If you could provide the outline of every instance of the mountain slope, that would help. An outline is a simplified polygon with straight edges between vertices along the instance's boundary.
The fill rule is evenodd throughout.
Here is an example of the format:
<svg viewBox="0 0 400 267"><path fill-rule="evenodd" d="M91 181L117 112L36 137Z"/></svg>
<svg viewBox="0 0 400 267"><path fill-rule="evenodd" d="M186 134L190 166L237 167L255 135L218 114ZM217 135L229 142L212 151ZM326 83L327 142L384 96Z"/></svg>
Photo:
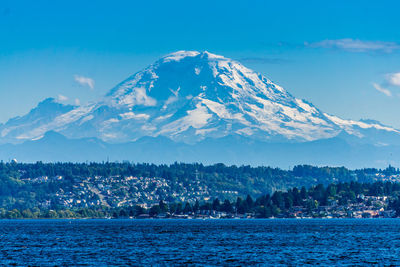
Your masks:
<svg viewBox="0 0 400 267"><path fill-rule="evenodd" d="M179 51L163 57L145 69L133 75L115 87L99 101L79 106L62 105L53 99L46 99L25 116L14 118L0 126L1 159L16 158L28 160L69 160L73 161L104 160L109 156L119 160L128 159L161 163L178 160L183 161L222 162L240 164L274 164L285 167L289 164L303 163L326 164L345 164L349 166L366 166L362 163L381 164L397 160L396 156L400 151L400 131L373 121L361 121L345 120L323 112L307 101L296 98L281 87L262 75L251 70L236 61L206 52Z"/></svg>
<svg viewBox="0 0 400 267"><path fill-rule="evenodd" d="M64 105L56 102L55 98L48 98L39 103L37 107L33 109L27 114L25 116L12 118L5 124L0 124L0 143L11 143L28 140L34 140L39 139L44 136L39 134L35 134L35 132L41 132L47 130L42 128L50 124L57 124L58 118L74 110L76 107L69 105Z"/></svg>
<svg viewBox="0 0 400 267"><path fill-rule="evenodd" d="M162 58L144 70L133 75L115 87L100 101L77 107L58 105L32 120L32 112L21 118L11 120L0 127L0 143L17 143L27 140L35 140L41 138L48 131L56 131L70 138L80 138L95 137L104 141L114 143L130 142L146 136L164 136L172 140L189 144L195 144L207 138L219 138L232 135L240 135L254 140L270 142L304 142L336 137L345 132L357 141L384 145L393 143L400 144L399 131L376 123L360 122L345 120L324 113L310 103L294 97L282 88L263 76L243 66L239 62L206 52L186 51L178 51ZM42 103L35 109L40 111Z"/></svg>

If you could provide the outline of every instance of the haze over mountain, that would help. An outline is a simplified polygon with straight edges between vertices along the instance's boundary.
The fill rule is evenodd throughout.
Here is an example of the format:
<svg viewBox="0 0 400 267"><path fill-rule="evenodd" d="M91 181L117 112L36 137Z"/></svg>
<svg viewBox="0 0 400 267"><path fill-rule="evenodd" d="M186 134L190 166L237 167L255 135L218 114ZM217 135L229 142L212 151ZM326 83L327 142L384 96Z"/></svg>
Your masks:
<svg viewBox="0 0 400 267"><path fill-rule="evenodd" d="M284 166L302 163L355 166L384 166L400 159L400 131L373 121L360 121L346 120L323 112L309 102L296 98L281 87L262 75L247 68L238 62L209 52L179 51L162 58L142 71L133 75L115 87L105 96L97 102L79 106L64 105L51 98L45 100L24 116L11 119L0 127L1 159L15 158L30 161L40 160L49 161L65 160L76 161L114 159L153 162L157 163L179 161L200 161L206 163L219 162L241 164L255 164Z"/></svg>

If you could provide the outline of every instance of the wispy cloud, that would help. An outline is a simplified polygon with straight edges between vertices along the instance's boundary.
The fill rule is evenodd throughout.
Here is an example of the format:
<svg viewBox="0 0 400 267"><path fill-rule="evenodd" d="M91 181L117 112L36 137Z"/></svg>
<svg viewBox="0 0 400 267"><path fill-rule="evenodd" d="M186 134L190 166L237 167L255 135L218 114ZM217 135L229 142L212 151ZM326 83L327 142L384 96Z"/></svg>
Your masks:
<svg viewBox="0 0 400 267"><path fill-rule="evenodd" d="M78 75L74 75L74 80L79 84L83 86L87 86L91 89L93 90L94 89L95 81L91 78L83 76Z"/></svg>
<svg viewBox="0 0 400 267"><path fill-rule="evenodd" d="M392 90L391 90L388 88L394 89L395 87L400 88L400 72L396 72L392 73L389 73L384 76L385 80L380 84L374 83L372 83L373 87L378 91L390 97L393 96ZM398 94L396 95L400 97L400 94Z"/></svg>
<svg viewBox="0 0 400 267"><path fill-rule="evenodd" d="M387 89L376 83L372 83L373 87L378 91L386 95L387 96L391 97L392 95L391 91Z"/></svg>
<svg viewBox="0 0 400 267"><path fill-rule="evenodd" d="M386 75L386 80L390 85L400 87L400 72L396 73L391 73Z"/></svg>
<svg viewBox="0 0 400 267"><path fill-rule="evenodd" d="M351 52L378 52L391 53L396 50L400 50L400 44L394 42L376 41L365 41L357 39L345 38L346 39L324 40L319 42L307 43L306 41L305 46L315 48L323 48L336 49L343 50Z"/></svg>
<svg viewBox="0 0 400 267"><path fill-rule="evenodd" d="M81 104L79 99L77 97L74 101L75 105L79 106Z"/></svg>
<svg viewBox="0 0 400 267"><path fill-rule="evenodd" d="M60 102L64 102L68 100L68 97L65 96L61 94L59 94L57 98L58 101Z"/></svg>
<svg viewBox="0 0 400 267"><path fill-rule="evenodd" d="M281 58L276 58L258 57L244 57L246 58L242 58L238 61L248 63L268 64L279 64L291 62L289 60Z"/></svg>

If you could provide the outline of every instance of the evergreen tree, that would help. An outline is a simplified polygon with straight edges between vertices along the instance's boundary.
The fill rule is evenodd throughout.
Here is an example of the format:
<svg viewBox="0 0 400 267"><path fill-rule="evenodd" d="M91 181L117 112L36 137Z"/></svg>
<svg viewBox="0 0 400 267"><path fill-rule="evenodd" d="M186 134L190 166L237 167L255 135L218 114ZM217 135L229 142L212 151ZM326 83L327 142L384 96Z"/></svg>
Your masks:
<svg viewBox="0 0 400 267"><path fill-rule="evenodd" d="M186 214L187 214L193 211L193 210L189 202L186 202L183 212Z"/></svg>
<svg viewBox="0 0 400 267"><path fill-rule="evenodd" d="M227 199L226 199L223 204L222 211L230 213L234 212L233 211L233 207L229 200Z"/></svg>
<svg viewBox="0 0 400 267"><path fill-rule="evenodd" d="M195 204L193 206L193 212L198 212L200 208L200 205L198 199L196 199Z"/></svg>
<svg viewBox="0 0 400 267"><path fill-rule="evenodd" d="M214 199L212 206L212 209L216 211L220 210L220 202L218 198Z"/></svg>

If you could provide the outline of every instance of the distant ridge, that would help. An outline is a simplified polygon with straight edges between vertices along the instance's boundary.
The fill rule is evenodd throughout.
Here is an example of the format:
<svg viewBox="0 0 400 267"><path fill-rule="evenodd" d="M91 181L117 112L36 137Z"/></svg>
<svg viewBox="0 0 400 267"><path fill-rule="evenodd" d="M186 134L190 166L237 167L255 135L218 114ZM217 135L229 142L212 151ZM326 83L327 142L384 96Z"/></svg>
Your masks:
<svg viewBox="0 0 400 267"><path fill-rule="evenodd" d="M69 159L73 161L96 160L112 155L117 159L134 159L152 162L175 161L208 161L257 164L263 163L281 166L298 163L323 164L340 164L354 166L365 163L380 166L400 160L397 148L400 144L400 134L398 130L371 120L345 120L323 112L309 102L294 97L284 89L264 76L247 68L237 61L207 52L179 51L164 56L153 64L122 82L112 89L101 99L96 102L80 106L64 105L51 98L45 100L24 116L11 119L0 127L0 143L3 149L0 154L3 159L16 157L28 160L42 159L51 160ZM85 151L73 150L74 145L84 147ZM35 154L28 150L36 148ZM45 148L47 154L40 153Z"/></svg>

